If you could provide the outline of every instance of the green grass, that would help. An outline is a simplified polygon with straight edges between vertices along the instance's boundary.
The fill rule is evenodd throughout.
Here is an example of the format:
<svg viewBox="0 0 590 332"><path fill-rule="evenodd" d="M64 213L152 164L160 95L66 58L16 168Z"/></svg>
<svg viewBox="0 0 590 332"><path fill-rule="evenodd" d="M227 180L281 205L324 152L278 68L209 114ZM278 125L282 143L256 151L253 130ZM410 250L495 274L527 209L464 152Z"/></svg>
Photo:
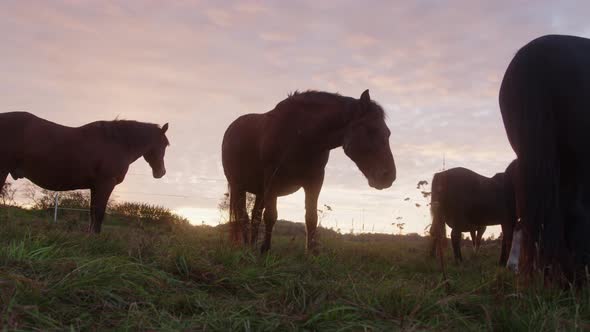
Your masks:
<svg viewBox="0 0 590 332"><path fill-rule="evenodd" d="M332 235L323 236L321 254L315 257L305 256L302 237L274 237L272 253L262 256L251 250L231 247L219 229L207 227L174 227L164 230L159 228L106 225L101 236L90 236L81 231L87 223L71 221L52 225L43 215L12 209L10 213L0 212L0 325L5 330L150 330L276 331L300 330L343 331L376 330L461 330L466 331L499 330L522 331L584 330L590 327L590 297L588 291L562 291L531 285L523 288L511 274L495 265L499 250L494 243L484 247L478 256L472 255L469 247L462 248L467 261L460 265L453 264L447 252L448 286L443 281L438 264L426 255L426 241L399 237L371 242L350 240Z"/></svg>

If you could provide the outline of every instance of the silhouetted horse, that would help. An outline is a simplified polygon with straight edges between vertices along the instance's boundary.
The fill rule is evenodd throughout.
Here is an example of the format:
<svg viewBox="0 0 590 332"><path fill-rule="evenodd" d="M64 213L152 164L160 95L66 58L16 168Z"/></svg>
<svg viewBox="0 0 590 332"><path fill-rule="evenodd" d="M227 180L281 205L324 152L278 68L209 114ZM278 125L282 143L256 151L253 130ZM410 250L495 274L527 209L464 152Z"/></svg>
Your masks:
<svg viewBox="0 0 590 332"><path fill-rule="evenodd" d="M460 249L461 237L461 232L471 232L471 238L477 251L481 242L481 238L487 226L501 224L503 234L500 264L505 266L511 246L513 226L516 221L515 201L511 177L499 172L491 178L486 177L465 168L459 167L437 173L433 176L431 191L431 211L433 219L431 233L433 237L431 247L431 255L434 256L438 241L443 241L446 237L445 223L452 229L451 236L454 254L456 261L461 261L462 257ZM507 173L513 167L508 166Z"/></svg>
<svg viewBox="0 0 590 332"><path fill-rule="evenodd" d="M590 39L571 36L549 35L533 40L518 51L509 65L503 79L499 96L500 107L509 141L519 159L516 191L523 231L522 244L522 270L529 274L535 267L546 272L548 276L558 276L564 273L570 280L590 262L590 61Z"/></svg>
<svg viewBox="0 0 590 332"><path fill-rule="evenodd" d="M11 174L14 179L26 178L43 188L55 191L63 191L81 189L91 189L91 223L88 231L99 234L107 202L115 186L123 181L128 170L129 165L142 156L150 164L154 178L161 178L166 172L164 164L165 149L169 144L165 133L169 127L166 123L161 129L157 124L153 124L122 120L93 122L77 128L63 126L37 117L25 112L0 113L0 188L4 185L7 175Z"/></svg>
<svg viewBox="0 0 590 332"><path fill-rule="evenodd" d="M330 150L342 146L346 155L353 160L368 180L370 186L379 189L390 188L397 174L389 143L390 132L384 120L385 114L382 108L370 98L368 89L358 99L325 92L310 91L294 93L276 105L274 109L266 113L244 115L235 120L228 128L224 135L222 147L222 161L230 192L230 222L233 227L233 240L237 242L241 235L245 243L256 244L259 224L264 210L265 236L261 251L266 252L271 247L271 233L277 218L277 197L291 194L303 187L305 194L307 250L315 250L316 244L315 238L317 222L317 203L324 177L324 169L328 161ZM249 222L245 201L246 191L255 194L256 198L252 213L251 235L248 234Z"/></svg>

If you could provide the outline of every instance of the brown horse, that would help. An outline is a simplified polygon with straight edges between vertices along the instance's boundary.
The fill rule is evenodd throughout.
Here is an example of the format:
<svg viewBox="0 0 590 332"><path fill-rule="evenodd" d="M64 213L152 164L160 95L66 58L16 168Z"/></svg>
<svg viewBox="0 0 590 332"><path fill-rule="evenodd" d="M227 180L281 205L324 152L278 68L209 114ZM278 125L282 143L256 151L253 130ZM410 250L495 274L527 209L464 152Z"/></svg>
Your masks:
<svg viewBox="0 0 590 332"><path fill-rule="evenodd" d="M165 175L164 156L166 148L169 144L165 133L169 127L167 123L161 128L155 124L122 120L93 122L77 128L63 126L37 117L25 112L0 113L0 188L4 185L7 175L11 173L12 179L26 178L43 188L55 191L63 191L81 189L91 189L91 223L88 231L95 233L100 232L107 202L115 186L123 181L128 170L129 165L142 156L151 166L154 178L160 178Z"/></svg>
<svg viewBox="0 0 590 332"><path fill-rule="evenodd" d="M238 241L241 236L244 242L255 246L262 214L265 224L265 238L260 251L265 252L270 249L272 229L277 219L277 197L291 194L303 187L305 195L307 250L316 251L317 203L324 177L324 169L328 161L330 150L342 146L346 155L353 160L368 180L370 186L379 189L389 188L395 179L396 170L389 143L390 132L385 122L385 111L371 99L367 89L359 99L319 91L296 92L277 104L273 110L262 114L249 114L241 116L230 125L224 135L222 146L222 161L230 192L230 218L233 240ZM246 191L255 194L256 198L252 213L251 229L248 235L249 219L245 204Z"/></svg>
<svg viewBox="0 0 590 332"><path fill-rule="evenodd" d="M497 173L491 179L463 167L452 168L435 174L432 181L431 200L431 211L433 219L431 230L432 237L431 256L435 256L435 251L440 241L446 241L445 223L452 229L451 238L456 262L463 261L460 248L461 242L461 233L469 231L476 251L480 248L482 236L487 226L501 224L503 234L500 264L505 266L511 245L513 228L517 218L512 177L515 161L508 166L505 173Z"/></svg>

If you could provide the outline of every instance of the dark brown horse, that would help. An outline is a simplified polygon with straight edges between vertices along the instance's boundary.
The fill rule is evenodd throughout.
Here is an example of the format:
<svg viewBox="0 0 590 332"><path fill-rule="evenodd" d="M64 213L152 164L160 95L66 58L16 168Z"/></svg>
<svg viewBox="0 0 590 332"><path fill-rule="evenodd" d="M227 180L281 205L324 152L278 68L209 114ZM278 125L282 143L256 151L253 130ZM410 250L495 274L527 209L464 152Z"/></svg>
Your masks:
<svg viewBox="0 0 590 332"><path fill-rule="evenodd" d="M571 281L577 275L585 275L584 270L590 263L590 53L590 40L574 36L548 35L533 40L518 51L507 68L500 90L499 101L503 120L510 144L518 156L516 191L518 207L522 224L521 270L528 274L536 268L548 272L547 276L558 277L565 275Z"/></svg>
<svg viewBox="0 0 590 332"><path fill-rule="evenodd" d="M390 132L384 120L385 114L382 108L370 98L368 89L357 99L330 93L313 91L296 92L276 105L274 109L266 113L244 115L235 120L225 132L222 147L222 161L230 192L230 222L233 227L233 239L256 245L259 224L264 213L265 234L262 253L270 249L272 229L277 219L277 197L291 194L303 187L305 194L305 217L307 237L306 249L314 251L316 247L317 203L324 177L324 169L328 161L330 150L342 146L346 155L353 160L368 180L370 186L379 189L389 188L395 179L396 170L389 144ZM245 201L246 191L256 195L250 226Z"/></svg>
<svg viewBox="0 0 590 332"><path fill-rule="evenodd" d="M511 246L513 229L516 221L516 211L514 193L511 174L514 166L514 161L508 167L505 173L498 173L491 178L486 177L463 167L452 168L435 174L432 181L431 198L431 211L433 220L431 230L432 238L431 253L433 257L437 246L437 241L443 241L446 237L445 223L452 229L451 237L455 260L460 262L462 258L460 247L462 232L470 232L475 249L479 248L482 236L487 226L501 224L503 235L501 253L499 263L505 266Z"/></svg>
<svg viewBox="0 0 590 332"><path fill-rule="evenodd" d="M88 231L99 234L107 202L115 186L123 181L128 170L129 165L142 156L150 164L154 178L161 178L166 172L164 164L164 156L166 148L169 144L165 133L169 127L167 123L161 128L157 125L153 124L122 120L93 122L77 128L63 126L37 117L25 112L0 113L0 188L4 185L7 175L11 174L14 179L26 178L43 188L55 191L63 191L81 189L91 189L91 224Z"/></svg>

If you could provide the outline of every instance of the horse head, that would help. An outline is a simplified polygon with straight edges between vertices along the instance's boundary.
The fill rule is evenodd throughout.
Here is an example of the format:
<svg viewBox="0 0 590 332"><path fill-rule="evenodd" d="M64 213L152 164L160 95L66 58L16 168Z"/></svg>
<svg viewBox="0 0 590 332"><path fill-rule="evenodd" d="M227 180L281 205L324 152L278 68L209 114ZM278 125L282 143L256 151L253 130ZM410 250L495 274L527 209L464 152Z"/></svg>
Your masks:
<svg viewBox="0 0 590 332"><path fill-rule="evenodd" d="M166 123L159 131L153 142L147 152L143 156L146 161L152 169L152 173L154 178L161 178L166 174L166 170L164 161L165 151L168 146L169 146L169 142L165 134L168 129L168 123Z"/></svg>
<svg viewBox="0 0 590 332"><path fill-rule="evenodd" d="M385 122L385 115L383 109L376 103L371 101L368 89L362 93L360 98L354 105L353 118L346 130L343 141L343 148L345 153L357 166L368 180L369 186L380 190L390 187L396 178L396 169L389 142L390 131Z"/></svg>

